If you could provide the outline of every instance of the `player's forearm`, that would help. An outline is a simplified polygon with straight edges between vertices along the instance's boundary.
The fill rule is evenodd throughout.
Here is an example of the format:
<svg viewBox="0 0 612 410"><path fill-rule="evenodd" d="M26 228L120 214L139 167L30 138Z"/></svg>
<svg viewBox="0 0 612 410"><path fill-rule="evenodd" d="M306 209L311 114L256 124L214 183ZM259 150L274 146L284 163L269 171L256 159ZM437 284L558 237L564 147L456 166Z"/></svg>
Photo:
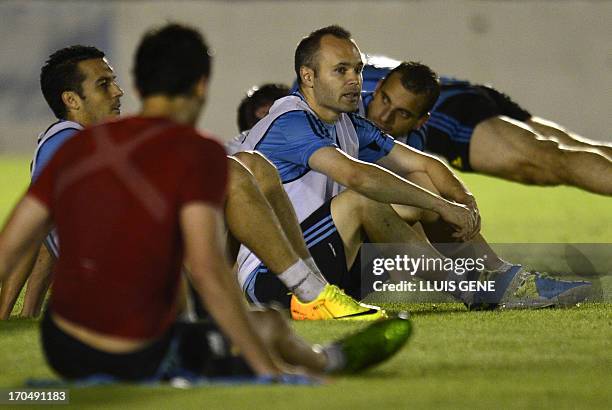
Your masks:
<svg viewBox="0 0 612 410"><path fill-rule="evenodd" d="M52 278L52 269L55 262L55 257L51 255L46 246L42 245L39 250L37 258L28 280L23 306L21 313L21 317L31 318L37 317L40 313L46 293L50 285Z"/></svg>
<svg viewBox="0 0 612 410"><path fill-rule="evenodd" d="M441 197L401 177L378 166L367 164L359 164L359 177L348 187L370 198L380 202L404 205L413 206L437 212L442 208L448 205L448 201Z"/></svg>
<svg viewBox="0 0 612 410"><path fill-rule="evenodd" d="M15 303L24 285L32 270L36 257L38 248L32 246L23 256L21 260L14 262L7 260L5 264L0 263L1 269L10 272L6 278L2 282L2 286L0 292L0 320L8 319L13 309Z"/></svg>
<svg viewBox="0 0 612 410"><path fill-rule="evenodd" d="M451 169L439 160L433 158L427 162L426 172L434 185L442 197L460 203L466 203L465 201L472 196L471 192L453 172Z"/></svg>
<svg viewBox="0 0 612 410"><path fill-rule="evenodd" d="M280 372L273 362L270 354L249 320L244 300L230 271L227 267L223 268L218 267L195 275L201 279L194 279L194 286L200 295L204 304L224 333L240 351L245 359L256 373L262 375L275 375Z"/></svg>

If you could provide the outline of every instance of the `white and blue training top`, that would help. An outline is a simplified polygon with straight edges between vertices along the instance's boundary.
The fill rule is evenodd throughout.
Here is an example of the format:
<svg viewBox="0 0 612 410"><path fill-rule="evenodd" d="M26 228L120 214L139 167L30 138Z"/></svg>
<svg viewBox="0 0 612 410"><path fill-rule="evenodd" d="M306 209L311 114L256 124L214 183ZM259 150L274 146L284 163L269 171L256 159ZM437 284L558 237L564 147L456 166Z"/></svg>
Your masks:
<svg viewBox="0 0 612 410"><path fill-rule="evenodd" d="M63 144L66 141L83 128L80 124L71 121L61 120L51 125L45 132L39 135L37 142L37 147L34 154L31 166L31 176L32 182L36 180L44 168L56 152ZM59 244L56 231L54 228L45 239L45 243L50 252L57 258L59 253Z"/></svg>
<svg viewBox="0 0 612 410"><path fill-rule="evenodd" d="M226 147L230 155L241 151L256 150L266 156L277 168L284 187L295 209L299 222L304 220L327 201L344 190L342 186L327 176L311 169L308 162L311 155L322 147L337 147L352 157L368 162L375 162L389 153L395 144L393 138L385 134L369 121L355 113L342 113L334 124L328 124L319 119L298 92L275 101L267 115L251 129L228 143ZM244 287L247 276L260 265L260 261L243 245L238 254L238 282Z"/></svg>

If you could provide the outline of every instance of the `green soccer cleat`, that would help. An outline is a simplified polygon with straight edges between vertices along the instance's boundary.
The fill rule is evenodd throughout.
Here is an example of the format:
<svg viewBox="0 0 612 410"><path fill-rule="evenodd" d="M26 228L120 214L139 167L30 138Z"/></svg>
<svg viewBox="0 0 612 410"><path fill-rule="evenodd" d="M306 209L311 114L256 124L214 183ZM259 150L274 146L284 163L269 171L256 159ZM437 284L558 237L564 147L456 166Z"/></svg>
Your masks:
<svg viewBox="0 0 612 410"><path fill-rule="evenodd" d="M412 325L406 314L401 314L397 317L376 322L361 331L346 337L334 343L334 347L338 347L344 357L344 365L336 371L340 373L356 373L381 363L396 354L407 342L412 332Z"/></svg>

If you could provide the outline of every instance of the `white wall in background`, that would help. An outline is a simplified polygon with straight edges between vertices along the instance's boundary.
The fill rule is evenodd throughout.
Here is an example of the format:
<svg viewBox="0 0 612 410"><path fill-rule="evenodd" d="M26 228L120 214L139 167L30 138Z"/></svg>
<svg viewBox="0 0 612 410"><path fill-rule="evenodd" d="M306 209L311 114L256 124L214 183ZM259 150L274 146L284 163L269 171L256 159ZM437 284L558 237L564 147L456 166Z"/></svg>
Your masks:
<svg viewBox="0 0 612 410"><path fill-rule="evenodd" d="M0 153L32 151L36 135L54 119L42 100L38 84L40 66L50 51L75 42L94 44L107 51L125 90L124 113L133 113L138 109L130 78L132 54L142 32L151 26L170 20L184 21L201 28L216 51L211 94L205 115L199 125L226 139L236 133L236 107L244 92L252 85L264 82L293 80L293 50L300 38L314 29L333 23L341 24L351 31L363 51L425 62L441 73L493 84L536 114L555 120L591 138L612 140L612 12L612 2L604 1L431 1L229 1L117 1L113 2L79 1L0 1Z"/></svg>

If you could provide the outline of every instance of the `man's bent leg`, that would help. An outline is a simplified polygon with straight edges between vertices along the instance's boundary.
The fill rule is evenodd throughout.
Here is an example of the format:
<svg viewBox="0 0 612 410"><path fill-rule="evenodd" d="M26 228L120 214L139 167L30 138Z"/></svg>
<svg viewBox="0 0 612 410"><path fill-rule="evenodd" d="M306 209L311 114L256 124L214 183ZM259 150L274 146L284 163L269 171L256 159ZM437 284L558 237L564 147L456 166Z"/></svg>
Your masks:
<svg viewBox="0 0 612 410"><path fill-rule="evenodd" d="M38 254L37 259L27 283L26 292L24 298L24 302L20 317L29 318L33 318L40 315L45 297L52 280L52 270L55 260L45 245L42 245Z"/></svg>
<svg viewBox="0 0 612 410"><path fill-rule="evenodd" d="M293 207L283 187L279 176L276 167L262 155L256 152L241 152L234 155L240 162L244 164L254 177L260 190L272 208L283 230L295 252L303 259L309 258L310 256L302 235L298 220Z"/></svg>
<svg viewBox="0 0 612 410"><path fill-rule="evenodd" d="M485 263L486 270L496 270L508 266L502 259L500 259L480 233L474 238L468 242L458 243L452 236L454 229L440 218L438 214L431 212L422 210L420 223L428 239L436 246L436 244L446 244L443 249L437 247L438 250L446 256L458 258L475 257L480 257L486 254ZM434 193L439 194L435 186L427 174L423 173L411 173L406 177L412 182ZM403 208L402 206L394 205L394 209ZM455 242L457 246L449 246Z"/></svg>
<svg viewBox="0 0 612 410"><path fill-rule="evenodd" d="M551 137L562 145L570 147L588 150L595 150L612 160L612 143L588 139L568 130L556 123L539 117L532 117L528 120L524 122L536 131L536 132L545 137Z"/></svg>
<svg viewBox="0 0 612 410"><path fill-rule="evenodd" d="M332 218L344 245L344 249L348 266L352 265L366 235L372 243L391 244L399 246L397 253L405 253L407 248L418 249L418 255L427 258L444 258L429 242L423 240L419 233L402 219L393 209L390 205L371 200L353 191L344 191L333 199L331 205ZM419 273L425 280L445 281L452 272L446 271L431 271ZM396 275L395 279L407 279L406 272L390 272Z"/></svg>
<svg viewBox="0 0 612 410"><path fill-rule="evenodd" d="M274 212L260 191L252 174L237 160L230 156L230 176L228 192L225 208L225 215L228 227L233 236L252 251L290 290L304 300L309 301L317 297L322 291L326 283L324 279L315 273L299 256L290 244Z"/></svg>
<svg viewBox="0 0 612 410"><path fill-rule="evenodd" d="M542 185L557 185L564 184L576 186L599 194L612 195L612 179L604 177L612 172L612 161L601 155L591 152L559 147L557 143L535 133L522 123L506 117L494 117L481 122L474 130L470 147L470 164L475 171L527 184Z"/></svg>
<svg viewBox="0 0 612 410"><path fill-rule="evenodd" d="M299 260L299 256L295 252L292 247L288 246L288 239L282 229L279 221L269 204L260 191L253 177L243 165L230 157L230 177L227 198L225 208L225 215L228 227L233 236L240 242L245 245L263 260L272 271L279 273L284 271Z"/></svg>

